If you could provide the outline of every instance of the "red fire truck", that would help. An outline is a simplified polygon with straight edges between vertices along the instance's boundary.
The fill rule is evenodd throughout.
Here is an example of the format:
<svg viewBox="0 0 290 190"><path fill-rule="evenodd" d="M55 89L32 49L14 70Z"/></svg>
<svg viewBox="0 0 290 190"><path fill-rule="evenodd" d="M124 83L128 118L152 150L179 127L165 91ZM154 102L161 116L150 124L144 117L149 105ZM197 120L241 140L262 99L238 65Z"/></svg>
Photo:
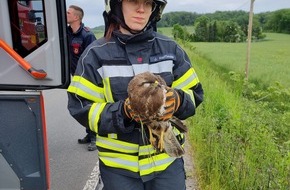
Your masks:
<svg viewBox="0 0 290 190"><path fill-rule="evenodd" d="M19 24L15 25L14 25L14 29L19 30L18 32L20 33L14 33L16 39L19 35L21 38L21 42L24 48L28 50L35 49L39 43L44 43L46 38L44 30L45 29L44 24L46 24L42 22L43 16L43 8L38 6L36 10L33 6L33 5L32 1L14 1L14 3L18 5L17 6L18 18L13 18L16 20L12 22L16 24L15 22L19 22ZM14 13L13 15L12 13L11 18L15 17ZM37 6L36 1L34 1L34 5ZM14 5L9 5L12 6Z"/></svg>
<svg viewBox="0 0 290 190"><path fill-rule="evenodd" d="M48 149L47 145L44 106L42 91L47 89L62 88L67 88L70 81L68 58L68 49L66 35L66 9L65 0L2 0L0 4L0 71L0 190L13 189L46 190L50 188L49 174Z"/></svg>

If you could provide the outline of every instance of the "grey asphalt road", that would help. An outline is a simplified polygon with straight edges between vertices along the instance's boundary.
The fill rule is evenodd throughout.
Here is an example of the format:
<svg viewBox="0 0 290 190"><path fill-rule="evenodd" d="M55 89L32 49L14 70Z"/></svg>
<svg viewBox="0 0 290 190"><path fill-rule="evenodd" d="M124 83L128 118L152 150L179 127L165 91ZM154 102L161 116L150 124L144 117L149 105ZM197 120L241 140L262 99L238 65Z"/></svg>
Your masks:
<svg viewBox="0 0 290 190"><path fill-rule="evenodd" d="M67 97L66 90L60 89L55 89L53 90L47 90L43 91L47 129L47 134L49 150L50 170L50 190L93 190L97 182L99 174L97 160L97 151L88 152L87 145L81 145L77 143L77 139L86 136L85 129L81 125L70 116L67 107Z"/></svg>

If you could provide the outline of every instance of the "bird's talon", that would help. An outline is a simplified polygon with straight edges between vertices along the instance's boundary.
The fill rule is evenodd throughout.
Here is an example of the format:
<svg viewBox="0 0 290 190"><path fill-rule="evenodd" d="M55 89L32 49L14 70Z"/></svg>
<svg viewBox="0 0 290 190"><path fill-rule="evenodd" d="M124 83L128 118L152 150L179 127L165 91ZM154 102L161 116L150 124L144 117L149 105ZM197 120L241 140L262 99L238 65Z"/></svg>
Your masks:
<svg viewBox="0 0 290 190"><path fill-rule="evenodd" d="M158 148L161 152L162 151L164 150L164 146L163 141L159 141L158 144Z"/></svg>
<svg viewBox="0 0 290 190"><path fill-rule="evenodd" d="M156 141L157 140L153 137L149 139L149 140L151 144L151 145L155 146L154 145Z"/></svg>

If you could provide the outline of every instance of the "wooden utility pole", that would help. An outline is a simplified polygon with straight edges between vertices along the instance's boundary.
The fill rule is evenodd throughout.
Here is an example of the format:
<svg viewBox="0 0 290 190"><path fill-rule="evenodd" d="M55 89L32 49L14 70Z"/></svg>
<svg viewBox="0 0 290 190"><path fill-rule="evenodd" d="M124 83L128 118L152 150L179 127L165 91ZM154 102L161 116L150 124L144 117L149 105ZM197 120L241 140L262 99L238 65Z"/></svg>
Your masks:
<svg viewBox="0 0 290 190"><path fill-rule="evenodd" d="M248 38L247 55L247 59L245 71L245 76L247 80L248 78L250 59L251 49L252 29L253 17L254 1L256 0L251 0L251 2L249 16L248 33Z"/></svg>

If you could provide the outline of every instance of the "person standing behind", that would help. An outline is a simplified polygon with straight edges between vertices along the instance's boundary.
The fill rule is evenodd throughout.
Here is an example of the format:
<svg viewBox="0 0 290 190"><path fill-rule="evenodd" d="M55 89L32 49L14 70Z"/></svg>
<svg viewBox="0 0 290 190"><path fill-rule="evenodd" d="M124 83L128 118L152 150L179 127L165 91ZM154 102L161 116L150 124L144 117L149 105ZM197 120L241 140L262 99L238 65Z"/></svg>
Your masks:
<svg viewBox="0 0 290 190"><path fill-rule="evenodd" d="M68 29L67 27L69 45L70 57L70 72L72 76L74 75L77 65L79 59L81 55L88 45L92 43L92 42L96 40L96 38L93 32L91 32L89 28L85 26L82 22L83 16L84 18L84 13L83 9L78 6L74 5L70 5L67 11L67 19ZM92 131L88 128L86 128L86 131L87 135L83 138L82 139L78 139L78 143L81 144L85 144L89 143L88 148L89 151L93 151L96 150L96 133Z"/></svg>

